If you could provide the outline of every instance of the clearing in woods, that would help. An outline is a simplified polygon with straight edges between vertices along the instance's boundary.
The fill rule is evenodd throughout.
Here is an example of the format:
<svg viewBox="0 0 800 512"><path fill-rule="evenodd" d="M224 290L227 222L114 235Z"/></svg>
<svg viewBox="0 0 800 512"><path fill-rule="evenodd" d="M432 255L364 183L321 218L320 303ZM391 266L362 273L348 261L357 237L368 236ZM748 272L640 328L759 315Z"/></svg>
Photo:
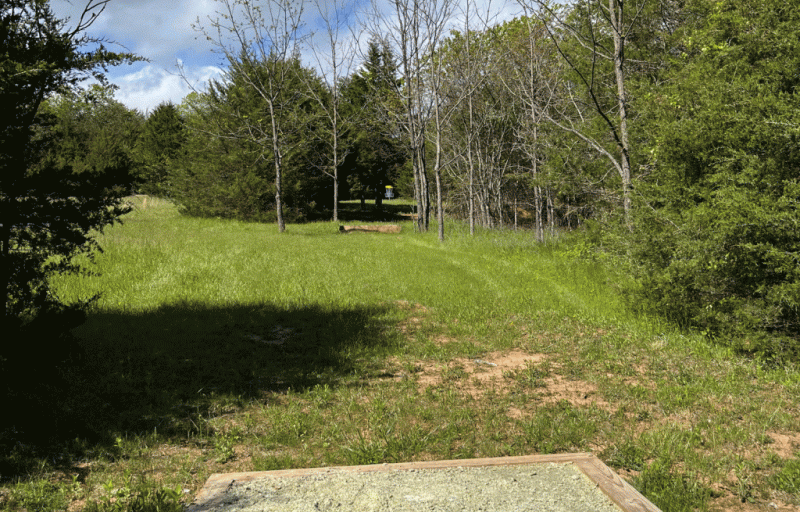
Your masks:
<svg viewBox="0 0 800 512"><path fill-rule="evenodd" d="M800 503L800 374L795 367L775 368L741 356L626 307L619 291L624 279L604 257L586 257L576 234L538 246L527 232L479 231L473 239L462 224L448 223L446 243L436 241L436 232L417 234L409 221L390 220L402 226L401 233L340 235L337 224L325 222L289 226L282 236L273 225L181 217L168 202L134 198L136 210L100 238L105 251L97 257L99 277L62 279L56 286L66 299L103 292L86 323L72 332L76 355L55 376L19 379L26 387L9 398L19 414L0 434L0 506L10 510L131 510L143 503L180 511L212 473L579 452L591 452L633 484L662 510L795 510Z"/></svg>

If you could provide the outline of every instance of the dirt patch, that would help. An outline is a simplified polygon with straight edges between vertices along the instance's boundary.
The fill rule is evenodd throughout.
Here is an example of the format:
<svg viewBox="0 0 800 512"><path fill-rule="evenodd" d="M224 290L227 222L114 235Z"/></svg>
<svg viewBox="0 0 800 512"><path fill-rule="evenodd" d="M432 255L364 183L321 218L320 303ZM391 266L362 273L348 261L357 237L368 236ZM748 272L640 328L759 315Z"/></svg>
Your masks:
<svg viewBox="0 0 800 512"><path fill-rule="evenodd" d="M800 434L784 434L769 432L766 434L773 442L767 445L767 449L773 452L783 459L788 459L793 457L800 449Z"/></svg>
<svg viewBox="0 0 800 512"><path fill-rule="evenodd" d="M393 303L401 309L405 310L409 310L417 312L427 312L430 310L423 305L405 300L398 300Z"/></svg>
<svg viewBox="0 0 800 512"><path fill-rule="evenodd" d="M506 395L523 387L526 393L533 396L538 403L555 404L565 400L576 406L586 406L595 405L611 411L611 405L596 396L597 386L587 381L568 379L556 373L557 365L549 363L547 356L542 354L533 354L518 350L507 352L499 352L491 353L479 359L469 358L457 358L445 364L439 363L421 363L417 365L416 379L421 390L457 382L457 386L460 392L475 399L480 399L489 391L499 395ZM522 417L525 412L517 408L510 408L508 412L509 417L516 418Z"/></svg>
<svg viewBox="0 0 800 512"><path fill-rule="evenodd" d="M417 382L422 390L431 386L439 386L451 381L459 381L459 387L463 393L468 394L475 398L481 398L490 388L497 393L504 394L508 393L515 385L511 380L505 378L504 374L524 368L529 364L534 364L544 360L545 356L538 354L531 355L522 351L517 350L506 354L496 353L488 355L483 359L457 358L445 364L439 363L423 363L417 375Z"/></svg>

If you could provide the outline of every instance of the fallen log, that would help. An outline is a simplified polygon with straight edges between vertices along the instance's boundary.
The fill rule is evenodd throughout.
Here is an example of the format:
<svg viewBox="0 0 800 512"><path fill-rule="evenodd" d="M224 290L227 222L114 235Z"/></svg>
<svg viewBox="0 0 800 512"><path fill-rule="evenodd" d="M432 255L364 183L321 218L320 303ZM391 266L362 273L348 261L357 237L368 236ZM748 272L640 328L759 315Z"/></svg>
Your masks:
<svg viewBox="0 0 800 512"><path fill-rule="evenodd" d="M370 225L354 226L340 225L338 230L342 233L356 232L367 232L390 233L400 233L402 227L398 225Z"/></svg>

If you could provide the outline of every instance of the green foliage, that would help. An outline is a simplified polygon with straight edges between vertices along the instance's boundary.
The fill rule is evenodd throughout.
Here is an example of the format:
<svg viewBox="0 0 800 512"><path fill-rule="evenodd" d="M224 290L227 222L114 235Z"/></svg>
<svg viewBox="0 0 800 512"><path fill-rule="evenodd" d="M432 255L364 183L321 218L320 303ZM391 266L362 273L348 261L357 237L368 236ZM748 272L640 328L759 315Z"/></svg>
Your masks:
<svg viewBox="0 0 800 512"><path fill-rule="evenodd" d="M779 472L772 477L771 481L774 488L789 493L794 493L800 495L800 456L796 456L795 458L786 462Z"/></svg>
<svg viewBox="0 0 800 512"><path fill-rule="evenodd" d="M237 443L241 441L240 433L235 428L233 430L221 433L217 432L214 437L213 443L216 454L216 461L220 463L224 463L236 457L234 449Z"/></svg>
<svg viewBox="0 0 800 512"><path fill-rule="evenodd" d="M181 160L185 158L184 150L187 140L185 124L176 106L170 102L158 105L145 121L137 149L139 159L142 167L137 177L140 184L138 188L142 193L157 196L169 196L171 191L171 177L173 173L173 167L179 165Z"/></svg>
<svg viewBox="0 0 800 512"><path fill-rule="evenodd" d="M624 440L618 445L608 448L604 454L606 456L607 464L617 468L623 468L629 470L640 471L644 469L645 463L645 452L631 440Z"/></svg>
<svg viewBox="0 0 800 512"><path fill-rule="evenodd" d="M184 104L187 133L184 149L177 161L170 160L171 169L167 173L171 197L179 204L185 213L196 216L229 218L267 222L275 220L275 162L271 139L271 119L268 105L247 83L246 78L238 67L233 67L228 82L213 84L208 93L187 97ZM332 181L318 168L320 138L312 135L321 128L316 102L307 97L308 83L322 90L321 81L309 70L302 67L297 59L278 64L287 68L285 81L282 85L277 112L281 141L282 197L285 213L290 221L299 221L331 201L331 195L326 192Z"/></svg>
<svg viewBox="0 0 800 512"><path fill-rule="evenodd" d="M536 414L524 427L526 435L526 439L537 452L544 454L585 450L587 441L596 433L597 427L588 411L575 408L565 399L556 404L538 408Z"/></svg>
<svg viewBox="0 0 800 512"><path fill-rule="evenodd" d="M28 481L16 483L10 490L10 496L8 506L26 510L30 512L50 512L54 510L65 510L80 489L80 485L74 478L71 485L56 484L46 479L33 479Z"/></svg>
<svg viewBox="0 0 800 512"><path fill-rule="evenodd" d="M62 21L55 18L46 0L25 1L11 0L4 3L0 15L0 110L3 114L0 124L0 284L3 288L2 311L5 327L12 330L47 309L64 309L50 289L48 279L55 274L72 273L81 270L72 260L78 254L91 255L98 247L91 232L113 222L125 211L120 202L124 191L116 178L109 181L96 179L95 172L106 175L119 171L125 165L117 160L118 154L105 154L102 138L92 142L75 139L66 142L64 135L72 125L67 116L54 120L41 103L57 94L65 98L81 79L94 76L104 85L102 71L108 66L136 60L132 55L111 53L100 43L91 52L79 49L97 41L82 34L90 22L69 30ZM62 142L65 146L89 144L88 150L74 148L71 156L50 150ZM79 160L86 164L80 169L73 168ZM97 10L101 6L91 4L86 8Z"/></svg>
<svg viewBox="0 0 800 512"><path fill-rule="evenodd" d="M94 85L88 89L68 91L49 99L42 105L40 114L43 119L52 119L46 136L50 142L43 165L51 165L61 172L76 174L103 183L110 188L119 187L129 192L136 172L136 164L134 160L134 143L139 136L143 120L137 112L128 109L113 98L113 89Z"/></svg>
<svg viewBox="0 0 800 512"><path fill-rule="evenodd" d="M130 474L126 472L124 485L118 486L111 479L103 485L105 494L99 502L95 501L89 503L83 510L87 512L181 512L186 508L180 501L182 490L180 486L172 488L159 486L153 482L146 480L136 481Z"/></svg>
<svg viewBox="0 0 800 512"><path fill-rule="evenodd" d="M664 72L670 81L647 90L641 111L646 113L646 126L652 137L646 157L653 169L653 179L640 184L635 233L624 237L624 251L629 255L641 282L636 299L681 325L694 327L736 348L769 359L790 360L800 355L800 215L798 211L800 143L800 75L786 71L800 67L800 7L781 2L726 4L697 1L691 7L701 15L685 27L682 58L673 60Z"/></svg>
<svg viewBox="0 0 800 512"><path fill-rule="evenodd" d="M393 185L400 196L412 197L410 172L405 165L408 158L406 150L396 135L398 129L390 118L399 107L400 98L396 91L400 81L396 78L397 66L391 48L376 41L370 41L363 69L346 80L341 90L344 112L351 120L344 142L348 149L347 156L341 166L349 190L347 195L353 199L366 198L380 200L383 196L386 185Z"/></svg>

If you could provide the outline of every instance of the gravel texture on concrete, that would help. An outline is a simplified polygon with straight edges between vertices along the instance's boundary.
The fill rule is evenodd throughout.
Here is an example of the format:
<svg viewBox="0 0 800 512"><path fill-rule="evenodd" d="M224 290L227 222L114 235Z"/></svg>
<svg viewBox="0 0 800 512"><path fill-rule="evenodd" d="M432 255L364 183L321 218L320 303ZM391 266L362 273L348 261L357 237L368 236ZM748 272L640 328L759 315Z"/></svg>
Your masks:
<svg viewBox="0 0 800 512"><path fill-rule="evenodd" d="M573 463L545 463L525 466L459 467L443 469L417 469L362 473L334 471L308 476L266 478L231 484L220 501L207 512L304 512L335 511L380 512L551 512L620 512L619 508L585 475Z"/></svg>

